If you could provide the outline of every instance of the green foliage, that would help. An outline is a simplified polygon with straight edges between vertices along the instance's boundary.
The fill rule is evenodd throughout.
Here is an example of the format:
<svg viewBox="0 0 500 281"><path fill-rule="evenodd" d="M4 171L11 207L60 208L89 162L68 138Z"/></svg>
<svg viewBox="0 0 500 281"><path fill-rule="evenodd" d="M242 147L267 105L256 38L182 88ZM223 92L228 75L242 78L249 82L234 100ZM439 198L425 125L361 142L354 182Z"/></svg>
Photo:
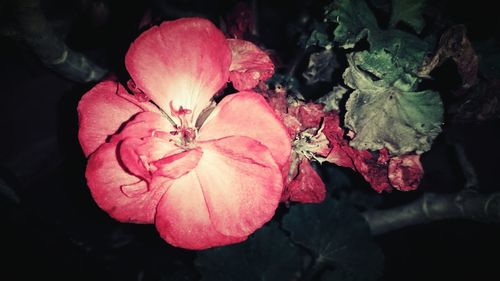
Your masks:
<svg viewBox="0 0 500 281"><path fill-rule="evenodd" d="M316 45L319 46L324 47L329 44L328 39L328 35L325 33L317 30L313 30L309 38L307 39L306 44L306 48Z"/></svg>
<svg viewBox="0 0 500 281"><path fill-rule="evenodd" d="M348 56L349 66L344 74L345 83L354 90L346 104L347 111L344 124L357 133L350 145L359 149L379 150L386 146L392 154L399 155L414 151L419 153L429 150L433 140L441 131L440 127L443 113L441 100L438 93L429 90L418 92L409 91L410 87L401 79L397 79L392 75L389 81L382 79L376 81L358 67L354 56ZM376 78L386 78L382 76Z"/></svg>
<svg viewBox="0 0 500 281"><path fill-rule="evenodd" d="M344 124L356 134L349 144L358 149L380 150L385 147L395 156L413 152L421 153L430 149L433 140L440 133L443 115L442 101L438 93L431 90L417 91L421 78L418 74L425 57L434 46L434 38L421 39L413 33L405 32L396 28L401 21L419 33L425 24L421 15L426 0L385 1L386 5L392 3L388 30L380 28L376 18L365 0L336 0L326 8L325 23L312 22L312 31L308 37L303 36L301 45L305 48L316 46L324 48L310 56L308 67L303 76L309 84L331 81L333 70L341 65L334 63L339 47L346 51L348 65L343 74L344 83L352 92L339 85L334 86L332 91L319 100L326 104L325 110L343 110L341 103L346 97ZM293 206L283 219L282 226L288 233L283 232L276 224L271 224L258 231L247 242L200 252L196 261L204 280L310 280L315 277L324 280L376 280L381 277L384 260L383 253L373 240L367 222L345 199L336 201L328 197L323 203ZM275 74L268 82L271 86L283 88L293 95L299 92L299 82L290 75ZM356 46L364 38L370 46L363 50ZM336 25L332 33L327 30L332 21Z"/></svg>
<svg viewBox="0 0 500 281"><path fill-rule="evenodd" d="M372 239L368 225L362 216L346 201L336 201L328 197L322 204L305 204L293 206L283 219L283 227L287 232L282 231L276 223L272 223L256 232L253 236L243 243L207 250L199 252L195 264L202 276L202 280L209 281L215 280L219 281L234 280L242 281L267 280L306 280L323 275L321 280L332 280L323 278L334 276L337 281L376 280L381 276L384 260L382 252Z"/></svg>
<svg viewBox="0 0 500 281"><path fill-rule="evenodd" d="M271 280L292 280L294 275L300 270L299 250L291 242L279 228L277 224L273 223L261 229L245 242L229 246L211 249L199 252L198 257L195 262L197 267L202 274L202 280L209 281L217 281L236 280L240 281Z"/></svg>
<svg viewBox="0 0 500 281"><path fill-rule="evenodd" d="M351 55L359 68L371 74L377 78L375 79L384 80L383 84L387 86L394 86L399 89L408 91L416 88L419 80L415 75L405 72L404 68L394 61L394 56L385 50L370 51L364 51L358 52Z"/></svg>
<svg viewBox="0 0 500 281"><path fill-rule="evenodd" d="M386 52L391 56L396 68L401 68L405 71L412 73L416 73L425 55L430 49L433 44L433 38L429 38L422 40L416 36L397 29L392 29L384 30L380 29L372 12L364 0L341 0L336 1L327 8L326 20L339 24L334 31L334 41L338 43L344 49L352 48L357 43L366 36L367 40L370 45L370 52Z"/></svg>
<svg viewBox="0 0 500 281"><path fill-rule="evenodd" d="M354 90L347 99L344 124L355 132L355 137L349 144L358 149L378 150L387 147L392 154L399 155L412 152L421 153L430 149L433 139L440 133L443 113L442 104L439 94L432 91L416 92L421 79L418 74L426 55L434 45L434 36L423 40L414 35L395 28L397 23L402 21L408 24L418 32L422 29L424 24L421 14L426 0L410 1L412 0L392 1L392 11L389 29L381 29L372 11L364 0L338 0L327 6L325 20L337 23L334 33L334 42L344 49L352 48L365 37L369 45L369 49L348 53L349 66L343 76L345 84Z"/></svg>
<svg viewBox="0 0 500 281"><path fill-rule="evenodd" d="M305 43L305 48L311 47L312 46L316 46L325 47L330 44L331 44L331 39L326 30L326 23L322 22L319 22L315 21L312 26L313 26L313 30L307 39Z"/></svg>
<svg viewBox="0 0 500 281"><path fill-rule="evenodd" d="M369 41L374 40L380 32L378 28L376 19L365 2L364 1L341 0L335 1L326 8L326 14L325 18L327 21L339 23L337 27L334 31L334 41L340 44L341 47L346 49L354 47L354 45L364 37L367 36Z"/></svg>
<svg viewBox="0 0 500 281"><path fill-rule="evenodd" d="M330 111L334 110L338 111L340 103L344 94L348 91L346 87L340 86L334 86L332 90L325 95L318 99L317 102L322 103L326 106L322 109L327 112Z"/></svg>
<svg viewBox="0 0 500 281"><path fill-rule="evenodd" d="M332 266L335 270L326 274L332 274L337 278L327 280L376 280L382 275L383 261L383 254L377 245L372 241L368 225L361 215L347 203L327 198L322 204L304 204L292 207L290 211L283 220L283 227L291 233L291 240L307 248L312 252L317 263L324 262Z"/></svg>
<svg viewBox="0 0 500 281"><path fill-rule="evenodd" d="M377 41L373 40L371 44L370 52L375 52L386 51L391 55L395 67L400 68L404 71L410 74L416 75L417 72L424 59L426 54L429 53L434 45L435 39L434 37L429 37L423 40L411 34L395 29L391 29L382 32L377 38Z"/></svg>
<svg viewBox="0 0 500 281"><path fill-rule="evenodd" d="M306 79L306 84L313 84L319 82L331 82L332 78L332 73L339 65L333 51L331 47L326 47L321 51L313 53L309 56L309 62L306 71L304 71L302 76Z"/></svg>
<svg viewBox="0 0 500 281"><path fill-rule="evenodd" d="M407 24L414 29L417 33L421 32L425 24L423 17L421 15L426 3L426 0L392 0L392 12L390 22L390 27L395 27L398 22L403 22Z"/></svg>

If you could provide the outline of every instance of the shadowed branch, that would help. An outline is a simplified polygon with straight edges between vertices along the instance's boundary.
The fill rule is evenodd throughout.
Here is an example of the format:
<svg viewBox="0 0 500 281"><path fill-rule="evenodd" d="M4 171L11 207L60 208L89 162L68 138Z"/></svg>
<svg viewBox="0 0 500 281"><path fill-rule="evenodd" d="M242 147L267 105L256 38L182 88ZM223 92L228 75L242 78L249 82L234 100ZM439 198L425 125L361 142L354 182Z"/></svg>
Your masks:
<svg viewBox="0 0 500 281"><path fill-rule="evenodd" d="M500 192L489 194L480 194L474 191L466 190L467 191L451 194L426 194L415 201L403 206L385 210L368 211L363 214L369 225L373 235L378 235L398 229L413 225L426 223L434 221L454 218L493 222L500 222Z"/></svg>
<svg viewBox="0 0 500 281"><path fill-rule="evenodd" d="M86 83L99 80L108 72L94 63L82 54L70 49L55 33L49 24L41 9L39 0L17 0L10 1L18 26L20 38L31 48L45 65L57 73L73 81Z"/></svg>

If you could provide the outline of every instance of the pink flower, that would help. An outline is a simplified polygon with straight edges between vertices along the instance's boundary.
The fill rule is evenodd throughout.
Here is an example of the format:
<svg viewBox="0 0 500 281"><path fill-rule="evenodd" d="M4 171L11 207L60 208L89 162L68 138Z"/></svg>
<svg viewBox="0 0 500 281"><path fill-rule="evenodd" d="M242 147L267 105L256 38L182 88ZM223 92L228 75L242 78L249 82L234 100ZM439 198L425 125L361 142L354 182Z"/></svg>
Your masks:
<svg viewBox="0 0 500 281"><path fill-rule="evenodd" d="M292 140L292 152L287 164L283 168L283 174L285 187L280 201L285 202L318 203L323 201L326 196L326 188L321 178L310 164L310 160L316 159L327 156L330 150L328 141L325 136L321 133L321 123L322 119L325 115L322 104L307 103L298 100L288 103L285 89L269 90L266 85L260 89L270 105L275 111L286 127Z"/></svg>
<svg viewBox="0 0 500 281"><path fill-rule="evenodd" d="M79 139L88 161L86 176L89 188L97 204L112 217L122 222L154 223L162 238L172 245L190 249L201 249L241 242L273 216L283 190L281 170L290 156L290 139L285 128L262 97L251 91L242 91L225 97L215 106L211 98L227 83L232 63L239 63L238 69L242 74L242 61L247 61L258 52L259 61L262 62L262 51L255 50L243 58L231 54L230 44L213 24L204 19L190 18L167 22L146 31L132 44L124 61L133 81L130 85L135 95L128 94L124 87L112 81L101 82L83 96L78 107L80 127ZM254 86L258 81L240 84ZM253 69L249 78L255 80ZM265 71L272 65L269 59ZM237 78L244 81L244 73Z"/></svg>

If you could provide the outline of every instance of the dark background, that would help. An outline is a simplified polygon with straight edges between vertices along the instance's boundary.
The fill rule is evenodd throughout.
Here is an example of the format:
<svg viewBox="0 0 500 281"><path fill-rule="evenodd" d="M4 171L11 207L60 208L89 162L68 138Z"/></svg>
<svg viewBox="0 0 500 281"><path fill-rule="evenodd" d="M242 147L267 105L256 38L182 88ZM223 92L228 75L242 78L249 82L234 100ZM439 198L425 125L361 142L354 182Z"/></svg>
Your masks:
<svg viewBox="0 0 500 281"><path fill-rule="evenodd" d="M0 280L158 280L171 280L171 274L197 277L191 263L196 253L171 247L162 240L151 225L120 224L111 219L95 205L86 186L84 175L86 162L78 143L76 106L81 96L94 85L71 82L46 68L26 45L4 34L0 38L0 84L1 90L0 113L0 179L4 181L0 198ZM479 280L500 278L498 255L500 251L500 225L462 220L449 220L405 228L375 238L383 250L386 259L384 280ZM216 23L230 11L236 1L74 1L48 0L42 2L45 13L58 32L65 35L68 46L87 55L120 77L126 77L123 57L130 43L141 31L138 26L147 9L151 9L155 21L193 15L208 17ZM445 125L445 135L438 137L432 150L424 155L425 178L419 191L404 193L397 192L381 195L381 207L394 207L413 200L424 192L453 192L463 187L464 179L453 149L446 140L450 136L464 147L468 158L476 169L481 192L498 191L499 159L499 122L494 120L478 124ZM259 1L259 43L275 52L281 64L286 66L298 51L297 41L308 18L321 16L321 7L329 1ZM432 4L449 22L466 24L470 40L498 39L500 18L487 1L476 1L460 4L453 1L438 1ZM454 64L447 64L436 73L443 96L456 87L457 73ZM359 175L345 171L347 180L367 194L375 194ZM12 18L7 4L2 4L2 25L7 25ZM314 96L322 93L320 88L304 88L305 93Z"/></svg>

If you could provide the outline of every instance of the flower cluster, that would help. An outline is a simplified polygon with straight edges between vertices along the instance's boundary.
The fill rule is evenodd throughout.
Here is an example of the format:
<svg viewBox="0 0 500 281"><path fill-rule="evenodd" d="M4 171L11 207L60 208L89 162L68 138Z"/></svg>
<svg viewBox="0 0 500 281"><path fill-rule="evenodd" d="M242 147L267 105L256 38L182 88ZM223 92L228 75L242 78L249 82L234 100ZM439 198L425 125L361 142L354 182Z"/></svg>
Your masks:
<svg viewBox="0 0 500 281"><path fill-rule="evenodd" d="M420 156L416 154L407 154L399 156L391 156L386 148L379 151L359 150L354 148L349 145L350 136L351 132L347 132L341 127L338 110L324 111L324 104L303 101L289 96L283 87L279 87L275 90L271 90L261 83L259 89L285 125L292 140L292 153L288 163L284 170L285 180L285 190L282 197L282 201L291 201L307 203L314 203L321 202L324 198L326 193L324 184L309 162L313 161L321 163L327 162L353 169L362 175L366 181L370 183L373 189L379 192L390 191L394 188L403 191L413 190L417 188L423 175L423 168L420 162Z"/></svg>
<svg viewBox="0 0 500 281"><path fill-rule="evenodd" d="M294 202L313 203L324 201L326 194L325 185L309 161L328 162L357 170L379 192L392 189L411 190L417 187L423 172L418 155L391 157L386 148L374 153L367 150L357 150L349 146L348 136L340 126L339 117L337 111L325 112L322 104L303 101L288 97L284 89L269 90L262 82L274 74L274 66L267 54L251 42L238 39L228 39L209 21L198 18L187 18L168 22L152 27L137 38L126 54L125 63L131 79L125 86L110 80L99 83L82 97L78 107L79 119L79 141L88 160L86 176L91 193L98 205L112 217L120 221L155 225L163 239L175 246L190 249L201 249L241 242L272 218L279 202ZM213 98L224 89L229 80L238 92L227 95L216 104Z"/></svg>
<svg viewBox="0 0 500 281"><path fill-rule="evenodd" d="M227 38L209 21L197 18L188 18L163 23L148 30L138 37L127 52L125 62L132 80L128 83L129 93L124 86L112 81L101 82L84 95L79 104L79 139L85 155L89 157L86 172L87 183L96 203L112 217L123 222L154 223L161 236L171 245L191 249L203 249L242 241L273 217L283 191L281 171L290 156L290 140L285 128L262 96L252 91L246 91L273 74L275 68L267 55L250 42ZM230 79L240 92L226 96L216 105L212 97L227 84Z"/></svg>

